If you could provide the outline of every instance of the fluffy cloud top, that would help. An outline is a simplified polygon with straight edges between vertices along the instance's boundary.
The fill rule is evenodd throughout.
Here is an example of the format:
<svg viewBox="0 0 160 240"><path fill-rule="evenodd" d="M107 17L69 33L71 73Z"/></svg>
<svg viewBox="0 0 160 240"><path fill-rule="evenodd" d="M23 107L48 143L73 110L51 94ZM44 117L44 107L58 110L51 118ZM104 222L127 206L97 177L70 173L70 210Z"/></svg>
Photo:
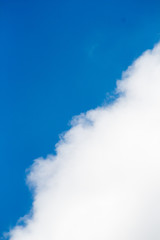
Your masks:
<svg viewBox="0 0 160 240"><path fill-rule="evenodd" d="M117 82L117 91L120 94L113 104L93 110L74 118L72 128L66 133L58 144L56 149L57 153L56 156L50 156L46 159L39 159L35 160L28 177L28 182L34 189L34 200L32 210L30 215L24 218L25 225L16 227L9 232L9 240L106 240L145 240L149 239L160 240L160 194L160 45L157 45L152 51L148 50L132 64L122 76L122 80Z"/></svg>

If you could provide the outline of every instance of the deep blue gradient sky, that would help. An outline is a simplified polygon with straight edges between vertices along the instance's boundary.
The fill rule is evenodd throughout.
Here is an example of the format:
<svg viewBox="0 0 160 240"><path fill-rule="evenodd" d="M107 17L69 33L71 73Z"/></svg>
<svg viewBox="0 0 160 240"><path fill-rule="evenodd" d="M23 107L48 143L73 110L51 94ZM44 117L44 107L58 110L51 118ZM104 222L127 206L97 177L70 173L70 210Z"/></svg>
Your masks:
<svg viewBox="0 0 160 240"><path fill-rule="evenodd" d="M0 7L0 110L1 114L0 121L0 233L7 230L16 223L17 219L29 211L32 201L32 197L25 183L26 170L32 163L34 159L54 152L54 147L60 133L68 129L68 123L72 116L79 114L104 103L106 93L114 90L116 81L121 76L121 72L126 69L128 65L146 49L151 48L160 38L160 1L134 0L73 0L27 0L0 0Z"/></svg>

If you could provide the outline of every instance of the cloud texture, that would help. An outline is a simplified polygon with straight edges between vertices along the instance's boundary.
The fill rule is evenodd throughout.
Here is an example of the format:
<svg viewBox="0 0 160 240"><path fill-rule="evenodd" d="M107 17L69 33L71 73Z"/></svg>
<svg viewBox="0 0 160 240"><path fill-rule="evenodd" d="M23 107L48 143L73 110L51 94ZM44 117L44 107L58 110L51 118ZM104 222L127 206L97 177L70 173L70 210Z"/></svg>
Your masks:
<svg viewBox="0 0 160 240"><path fill-rule="evenodd" d="M57 145L56 152L56 156L50 156L46 159L39 159L35 160L28 177L28 182L34 189L34 198L33 207L30 215L24 218L25 226L17 226L10 231L10 240L129 240L147 240L151 239L160 240L160 120L160 45L156 45L152 51L148 50L132 64L122 76L122 80L117 81L117 90L119 97L112 104L92 110L73 119L72 123L72 127L63 137Z"/></svg>

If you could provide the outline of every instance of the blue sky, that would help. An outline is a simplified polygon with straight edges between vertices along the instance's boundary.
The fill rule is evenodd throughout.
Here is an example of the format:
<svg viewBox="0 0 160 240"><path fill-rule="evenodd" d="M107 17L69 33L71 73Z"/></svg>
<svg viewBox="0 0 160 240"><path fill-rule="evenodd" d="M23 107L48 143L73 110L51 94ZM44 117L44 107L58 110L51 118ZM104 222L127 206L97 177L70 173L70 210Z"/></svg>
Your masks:
<svg viewBox="0 0 160 240"><path fill-rule="evenodd" d="M160 40L160 1L120 1L116 0L100 1L95 0L89 1L65 1L51 0L7 1L1 0L0 5L0 25L1 29L0 40L0 81L0 96L1 112L0 125L1 129L0 140L0 152L1 156L0 163L0 232L5 231L15 224L19 217L29 211L32 203L32 197L25 183L26 170L32 163L34 159L54 152L54 146L59 138L59 134L69 128L68 122L73 116L104 103L106 93L114 90L116 82L121 76L121 72L146 49L151 48Z"/></svg>

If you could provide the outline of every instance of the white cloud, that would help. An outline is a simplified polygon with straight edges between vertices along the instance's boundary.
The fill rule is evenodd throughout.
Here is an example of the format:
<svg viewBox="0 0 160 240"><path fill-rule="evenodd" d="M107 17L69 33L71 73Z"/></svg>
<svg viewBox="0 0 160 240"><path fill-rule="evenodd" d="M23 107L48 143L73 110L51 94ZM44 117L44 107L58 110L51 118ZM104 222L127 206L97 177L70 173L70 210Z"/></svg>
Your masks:
<svg viewBox="0 0 160 240"><path fill-rule="evenodd" d="M121 94L113 104L106 107L101 107L81 115L73 121L73 127L67 132L63 138L57 145L57 156L49 156L46 160L40 159L36 160L32 167L28 180L33 187L35 192L32 212L32 216L25 218L25 226L16 226L10 233L10 240L129 240L145 240L149 239L160 240L160 165L160 45L158 45L151 51L147 51L133 63L123 75L122 80L118 82L117 91Z"/></svg>

